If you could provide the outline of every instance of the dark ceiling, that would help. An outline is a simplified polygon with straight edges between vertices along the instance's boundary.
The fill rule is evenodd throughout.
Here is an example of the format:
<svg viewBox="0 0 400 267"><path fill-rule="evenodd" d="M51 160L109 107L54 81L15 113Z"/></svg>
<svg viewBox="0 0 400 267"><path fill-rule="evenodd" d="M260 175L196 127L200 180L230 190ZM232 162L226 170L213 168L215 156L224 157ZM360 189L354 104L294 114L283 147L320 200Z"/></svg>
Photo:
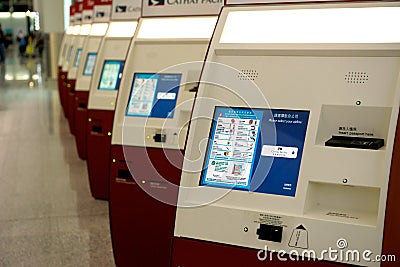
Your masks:
<svg viewBox="0 0 400 267"><path fill-rule="evenodd" d="M32 0L0 0L0 12L25 12L28 10L33 10L33 7Z"/></svg>

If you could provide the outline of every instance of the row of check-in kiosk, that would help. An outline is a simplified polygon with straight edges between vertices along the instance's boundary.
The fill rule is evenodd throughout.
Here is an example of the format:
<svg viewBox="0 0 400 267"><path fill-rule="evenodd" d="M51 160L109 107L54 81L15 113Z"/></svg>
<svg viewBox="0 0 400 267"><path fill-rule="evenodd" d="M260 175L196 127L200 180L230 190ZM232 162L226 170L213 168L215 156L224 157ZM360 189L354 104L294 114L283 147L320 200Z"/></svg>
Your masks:
<svg viewBox="0 0 400 267"><path fill-rule="evenodd" d="M330 2L288 1L280 4L275 1L172 1L86 0L71 6L71 26L67 29L61 45L58 82L60 101L71 132L75 137L79 158L86 160L91 193L94 198L109 201L110 228L116 266L162 267L245 266L398 266L400 259L399 201L400 191L400 138L397 130L400 100L400 4L395 1L352 1Z"/></svg>

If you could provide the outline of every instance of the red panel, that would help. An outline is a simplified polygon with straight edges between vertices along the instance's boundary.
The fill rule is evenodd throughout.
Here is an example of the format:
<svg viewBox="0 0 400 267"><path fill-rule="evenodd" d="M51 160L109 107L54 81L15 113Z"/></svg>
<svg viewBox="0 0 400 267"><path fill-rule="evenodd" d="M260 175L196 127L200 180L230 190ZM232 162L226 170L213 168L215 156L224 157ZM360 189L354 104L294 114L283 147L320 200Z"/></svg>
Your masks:
<svg viewBox="0 0 400 267"><path fill-rule="evenodd" d="M65 79L63 83L62 89L61 92L61 98L64 114L67 119L69 115L69 113L68 97L70 89L72 86L71 80ZM67 72L65 72L65 77L67 77Z"/></svg>
<svg viewBox="0 0 400 267"><path fill-rule="evenodd" d="M83 3L83 9L86 10L93 10L95 4L95 0L84 0Z"/></svg>
<svg viewBox="0 0 400 267"><path fill-rule="evenodd" d="M166 183L162 176L175 185L179 185L183 156L181 150L164 150L156 148L130 147L125 147L123 152L122 146L112 146L112 157L116 161L111 165L110 178L110 200L109 205L111 232L115 263L118 267L142 266L170 266L173 233L175 220L176 205L169 205L155 199L149 195L135 182L136 180L152 194L160 195L176 204L178 191L176 187ZM124 175L120 177L121 171L129 174L128 165L131 172L132 178L130 179ZM171 158L174 163L170 163Z"/></svg>
<svg viewBox="0 0 400 267"><path fill-rule="evenodd" d="M74 16L75 12L76 12L76 8L74 4L70 6L70 15L71 17Z"/></svg>
<svg viewBox="0 0 400 267"><path fill-rule="evenodd" d="M63 94L65 86L65 80L67 76L67 72L63 72L62 69L62 67L58 67L60 68L58 79L58 83L59 95L61 105L64 106L65 100L64 102L63 95Z"/></svg>
<svg viewBox="0 0 400 267"><path fill-rule="evenodd" d="M87 136L87 161L88 171L91 193L94 198L108 200L109 192L109 174L110 160L111 138L112 126L113 128L114 111L100 110L90 110L89 108L88 113Z"/></svg>
<svg viewBox="0 0 400 267"><path fill-rule="evenodd" d="M77 2L75 3L76 7L76 13L82 13L83 9L83 2Z"/></svg>
<svg viewBox="0 0 400 267"><path fill-rule="evenodd" d="M83 9L83 2L78 2L78 12L81 13L82 13Z"/></svg>
<svg viewBox="0 0 400 267"><path fill-rule="evenodd" d="M81 159L87 159L87 124L88 120L87 113L87 109L89 93L88 91L75 91L74 111L75 120L74 118L75 127L74 125L75 131L75 137L78 154Z"/></svg>
<svg viewBox="0 0 400 267"><path fill-rule="evenodd" d="M67 105L69 127L71 134L75 135L75 111L74 107L75 97L75 90L76 80L68 80L67 83L67 103L66 101Z"/></svg>
<svg viewBox="0 0 400 267"><path fill-rule="evenodd" d="M112 4L112 0L95 0L95 5L110 5Z"/></svg>
<svg viewBox="0 0 400 267"><path fill-rule="evenodd" d="M387 199L386 209L384 234L383 249L383 255L395 255L398 262L386 262L382 263L382 267L398 267L400 264L398 261L400 260L400 247L399 243L400 237L400 204L400 136L400 119L397 123L396 135L394 144L394 148L391 165L389 188Z"/></svg>

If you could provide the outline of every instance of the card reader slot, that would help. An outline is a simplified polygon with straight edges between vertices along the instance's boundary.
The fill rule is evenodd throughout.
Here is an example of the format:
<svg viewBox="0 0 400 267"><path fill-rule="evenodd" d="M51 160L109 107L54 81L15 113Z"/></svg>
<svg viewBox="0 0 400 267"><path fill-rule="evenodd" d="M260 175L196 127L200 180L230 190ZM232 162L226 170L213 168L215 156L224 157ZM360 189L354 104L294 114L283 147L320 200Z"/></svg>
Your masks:
<svg viewBox="0 0 400 267"><path fill-rule="evenodd" d="M92 133L101 134L102 134L103 130L102 132L102 126L98 126L94 125L96 126L92 126L92 131L91 129Z"/></svg>
<svg viewBox="0 0 400 267"><path fill-rule="evenodd" d="M129 170L123 169L118 169L118 178L121 179L129 180L133 180L133 177Z"/></svg>
<svg viewBox="0 0 400 267"><path fill-rule="evenodd" d="M87 104L85 103L78 103L78 108L83 109L87 109Z"/></svg>
<svg viewBox="0 0 400 267"><path fill-rule="evenodd" d="M279 242L278 243L282 242L282 237L283 227L281 226L270 225L264 224L260 224L259 227L256 232L258 239L263 240L275 242Z"/></svg>
<svg viewBox="0 0 400 267"><path fill-rule="evenodd" d="M325 142L325 146L339 147L350 148L365 149L369 149L376 150L384 146L384 139L378 138L369 138L359 137L339 136L332 136L332 138Z"/></svg>
<svg viewBox="0 0 400 267"><path fill-rule="evenodd" d="M166 141L166 137L167 138L166 134L156 133L158 134L156 134L153 136L154 142L163 143L167 142Z"/></svg>

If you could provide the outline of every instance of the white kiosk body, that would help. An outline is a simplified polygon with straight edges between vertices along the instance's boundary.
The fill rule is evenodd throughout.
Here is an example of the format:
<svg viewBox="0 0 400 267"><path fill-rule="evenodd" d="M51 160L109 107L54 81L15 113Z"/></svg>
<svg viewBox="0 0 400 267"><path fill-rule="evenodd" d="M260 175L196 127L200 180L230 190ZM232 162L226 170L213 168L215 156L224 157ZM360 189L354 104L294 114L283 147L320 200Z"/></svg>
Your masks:
<svg viewBox="0 0 400 267"><path fill-rule="evenodd" d="M260 259L262 250L309 257L323 261L297 261L298 266L332 266L336 264L352 264L362 266L381 266L375 257L382 254L384 229L390 225L385 218L389 179L395 174L392 158L399 109L400 93L399 75L400 65L400 3L355 3L231 6L223 8L210 46L194 108L188 137L176 218L173 266L203 266L221 261L210 257L199 258L194 255L218 254L224 258L223 250L236 249L239 256L224 260L226 266L264 266L270 257ZM291 259L279 262L275 253L273 266L286 266ZM254 265L243 265L248 258L244 255L251 255ZM337 250L335 255L327 253L328 249ZM352 252L360 257L352 259Z"/></svg>
<svg viewBox="0 0 400 267"><path fill-rule="evenodd" d="M82 15L82 26L81 24L79 35L76 36L73 41L73 47L70 60L66 83L67 90L66 90L66 108L65 108L67 115L70 131L74 135L76 134L75 119L75 106L76 100L75 91L77 78L77 74L78 68L80 64L82 56L83 48L86 44L88 40L89 33L91 32L92 24L94 1L90 0L84 0L79 6L80 9L82 5L81 17Z"/></svg>
<svg viewBox="0 0 400 267"><path fill-rule="evenodd" d="M74 30L75 21L74 17L75 9L75 5L71 5L70 8L70 24L65 32L61 43L59 56L58 59L58 67L60 72L63 64L63 62L67 54L68 48L69 39L72 34L73 34Z"/></svg>
<svg viewBox="0 0 400 267"><path fill-rule="evenodd" d="M66 57L69 45L69 41L74 31L74 27L73 25L69 25L64 35L61 43L61 47L58 60L58 67L60 67L61 68Z"/></svg>
<svg viewBox="0 0 400 267"><path fill-rule="evenodd" d="M117 266L169 266L171 256L177 194L183 157L183 151L187 133L187 126L193 105L193 100L197 91L201 70L216 23L223 2L210 3L211 11L200 3L190 10L160 6L149 6L149 1L143 1L143 16L139 21L138 28L129 50L118 96L112 136L110 179L110 223L115 262ZM153 247L157 247L157 258L153 255Z"/></svg>
<svg viewBox="0 0 400 267"><path fill-rule="evenodd" d="M74 27L73 31L72 36L69 40L67 47L66 55L65 59L62 63L62 71L67 73L68 72L70 67L73 63L72 61L74 60L73 55L76 49L76 43L75 43L80 33L81 29L82 22L83 2L81 1L77 1L79 2L75 2L74 7L75 12L74 13Z"/></svg>
<svg viewBox="0 0 400 267"><path fill-rule="evenodd" d="M108 199L109 191L109 173L111 141L111 135L114 117L115 105L125 63L126 56L137 27L138 20L141 14L141 1L117 0L112 2L112 13L111 20L106 35L103 39L99 49L90 86L88 106L87 145L88 169L91 193L94 198L103 199Z"/></svg>
<svg viewBox="0 0 400 267"><path fill-rule="evenodd" d="M81 159L87 159L87 124L88 120L87 115L87 110L90 84L96 61L96 60L100 45L107 31L111 15L111 8L112 1L97 1L93 8L94 18L91 30L82 48L82 53L80 61L77 68L75 88L73 98L73 112L72 116L73 118L72 122L75 135L75 138L78 154Z"/></svg>
<svg viewBox="0 0 400 267"><path fill-rule="evenodd" d="M89 34L91 31L93 20L93 16L94 0L84 0L82 3L82 23L81 28L79 34L75 39L74 43L75 43L72 54L73 63L69 65L68 76L68 80L77 80L77 71L81 61L81 57L83 52L83 48L86 46Z"/></svg>
<svg viewBox="0 0 400 267"><path fill-rule="evenodd" d="M71 14L73 14L73 24L71 30L71 34L67 35L62 45L62 51L59 63L60 65L58 68L58 84L60 101L63 109L64 116L68 118L69 114L68 109L68 91L71 86L67 79L70 63L73 59L74 44L76 36L80 34L82 15L79 11L83 8L83 2L76 2L70 9Z"/></svg>
<svg viewBox="0 0 400 267"><path fill-rule="evenodd" d="M94 15L92 27L87 39L87 40L82 49L81 62L82 63L78 64L77 77L75 89L77 91L89 91L92 75L95 65L97 54L99 50L100 45L107 31L109 22L111 17L111 7L112 1L105 2L103 1L96 1L95 4L93 13Z"/></svg>

